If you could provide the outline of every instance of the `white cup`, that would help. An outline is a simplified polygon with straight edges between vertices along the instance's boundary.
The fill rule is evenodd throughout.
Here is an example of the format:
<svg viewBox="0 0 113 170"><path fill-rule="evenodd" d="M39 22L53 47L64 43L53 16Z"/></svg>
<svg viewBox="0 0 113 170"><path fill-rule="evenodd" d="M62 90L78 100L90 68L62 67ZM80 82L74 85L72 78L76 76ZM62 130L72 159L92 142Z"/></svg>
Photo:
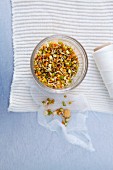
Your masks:
<svg viewBox="0 0 113 170"><path fill-rule="evenodd" d="M109 44L111 43L107 44L106 46L106 44L100 47L97 47L94 51L94 59L99 70L103 80L108 91L111 98L113 98L113 44Z"/></svg>

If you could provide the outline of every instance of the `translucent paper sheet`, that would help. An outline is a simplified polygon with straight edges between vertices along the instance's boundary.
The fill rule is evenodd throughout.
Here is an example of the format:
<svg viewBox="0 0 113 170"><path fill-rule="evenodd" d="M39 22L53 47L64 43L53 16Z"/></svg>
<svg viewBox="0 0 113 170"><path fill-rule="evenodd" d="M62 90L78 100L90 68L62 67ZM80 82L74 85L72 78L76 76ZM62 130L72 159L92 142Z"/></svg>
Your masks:
<svg viewBox="0 0 113 170"><path fill-rule="evenodd" d="M88 130L86 124L86 119L88 116L88 110L91 110L88 102L85 96L83 95L78 95L66 94L68 98L64 98L64 94L52 94L45 91L43 91L36 85L32 85L30 91L31 91L31 95L33 99L37 106L38 118L38 123L44 127L51 131L54 131L58 133L63 135L65 140L70 143L76 145L80 146L88 150L93 151L94 151L94 149L92 145L91 140L88 134ZM58 116L54 115L56 116L51 115L49 116L45 116L44 113L45 110L50 109L53 111L56 109L60 108L61 107L66 109L67 108L71 110L71 118L66 128L61 122L62 122L62 119ZM54 101L56 102L52 105L47 106L43 106L42 101L47 99L48 98L56 100ZM71 105L67 104L66 106L62 106L62 101L65 101L65 103L68 103L68 101L72 101L72 103Z"/></svg>

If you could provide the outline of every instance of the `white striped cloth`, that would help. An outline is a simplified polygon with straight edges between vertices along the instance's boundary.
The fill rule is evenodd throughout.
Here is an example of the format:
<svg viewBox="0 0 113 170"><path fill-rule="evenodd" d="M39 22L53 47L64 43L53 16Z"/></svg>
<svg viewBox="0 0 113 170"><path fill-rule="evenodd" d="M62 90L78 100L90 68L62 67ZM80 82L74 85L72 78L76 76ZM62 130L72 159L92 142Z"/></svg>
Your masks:
<svg viewBox="0 0 113 170"><path fill-rule="evenodd" d="M87 52L89 61L89 67L87 75L85 79L77 89L73 90L76 93L84 93L88 98L91 105L93 111L105 112L109 113L113 113L113 100L110 99L107 91L101 77L99 72L95 64L93 57L93 50L94 48L107 42L113 42L113 0L97 0L99 1L93 0L94 1L86 0L40 0L12 0L12 20L13 36L14 58L14 73L13 80L11 88L10 98L9 111L21 112L34 111L38 110L36 106L32 100L30 93L29 86L30 82L33 81L30 69L30 60L31 54L34 48L39 41L48 36L54 34L65 34L71 36L79 41L85 48Z"/></svg>

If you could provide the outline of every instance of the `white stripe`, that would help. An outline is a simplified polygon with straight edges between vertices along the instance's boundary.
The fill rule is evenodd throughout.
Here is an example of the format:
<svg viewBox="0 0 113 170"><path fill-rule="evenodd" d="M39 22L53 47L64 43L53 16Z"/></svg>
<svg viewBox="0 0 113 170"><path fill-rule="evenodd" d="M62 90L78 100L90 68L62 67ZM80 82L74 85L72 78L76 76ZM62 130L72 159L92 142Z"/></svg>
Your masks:
<svg viewBox="0 0 113 170"><path fill-rule="evenodd" d="M82 93L86 94L91 105L93 111L105 112L109 113L113 113L113 100L110 99L99 72L93 59L93 50L95 47L107 42L113 42L113 1L111 0L74 0L60 0L56 1L50 0L12 0L12 20L13 36L14 58L14 73L13 80L11 88L10 101L9 110L12 111L22 112L25 111L37 111L37 107L34 103L31 97L30 92L29 82L33 80L32 77L30 67L30 58L33 50L37 43L41 40L47 36L54 34L65 34L71 36L79 41L85 48L88 54L89 62L89 67L87 75L85 79L80 86L73 90L75 94Z"/></svg>

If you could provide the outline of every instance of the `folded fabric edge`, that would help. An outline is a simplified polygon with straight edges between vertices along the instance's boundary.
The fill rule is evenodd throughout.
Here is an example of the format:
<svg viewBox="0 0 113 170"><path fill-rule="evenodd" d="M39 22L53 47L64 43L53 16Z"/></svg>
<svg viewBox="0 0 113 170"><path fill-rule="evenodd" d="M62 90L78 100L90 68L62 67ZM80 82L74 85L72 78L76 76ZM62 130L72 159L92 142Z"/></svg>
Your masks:
<svg viewBox="0 0 113 170"><path fill-rule="evenodd" d="M14 37L13 37L13 3L12 0L10 0L10 6L11 6L11 31L12 31L12 47L13 47L13 74L12 74L11 85L10 84L9 103L8 103L8 111L13 111L13 109L11 109L11 100L12 100L12 89L13 89L13 83L14 83L15 65L14 63L15 63L14 61L15 61L15 58L14 58ZM15 110L15 109L14 109ZM15 111L14 112L15 112Z"/></svg>

